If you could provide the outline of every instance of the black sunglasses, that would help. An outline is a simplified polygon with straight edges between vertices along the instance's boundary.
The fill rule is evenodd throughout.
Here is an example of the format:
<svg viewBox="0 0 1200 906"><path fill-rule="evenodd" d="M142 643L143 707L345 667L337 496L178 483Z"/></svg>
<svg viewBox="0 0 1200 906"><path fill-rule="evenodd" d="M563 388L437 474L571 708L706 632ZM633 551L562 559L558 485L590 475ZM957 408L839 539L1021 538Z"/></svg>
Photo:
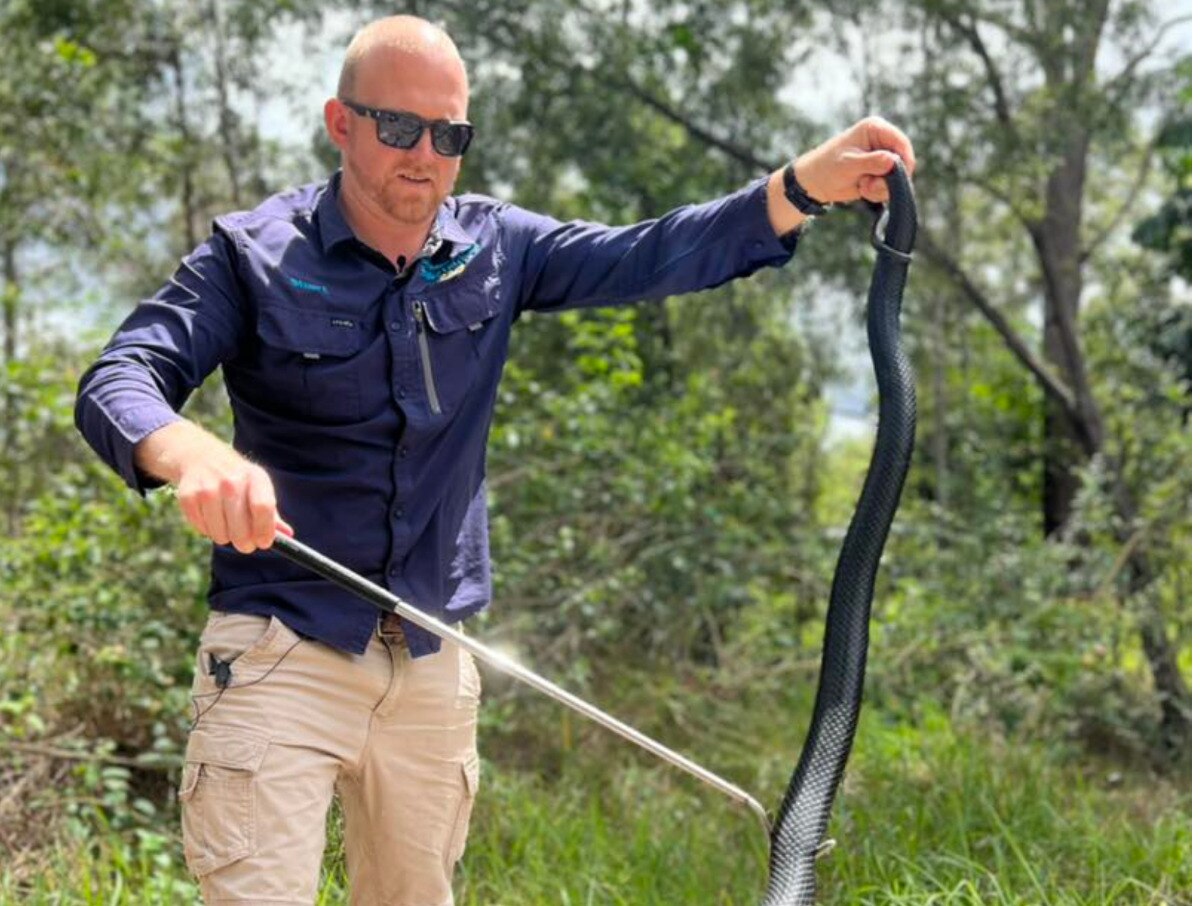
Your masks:
<svg viewBox="0 0 1200 906"><path fill-rule="evenodd" d="M433 149L439 154L448 157L459 157L466 153L473 137L474 128L469 122L448 120L426 120L412 113L371 108L345 99L338 99L348 108L359 115L370 117L376 121L378 140L387 146L400 149L412 149L418 142L427 127L431 132Z"/></svg>

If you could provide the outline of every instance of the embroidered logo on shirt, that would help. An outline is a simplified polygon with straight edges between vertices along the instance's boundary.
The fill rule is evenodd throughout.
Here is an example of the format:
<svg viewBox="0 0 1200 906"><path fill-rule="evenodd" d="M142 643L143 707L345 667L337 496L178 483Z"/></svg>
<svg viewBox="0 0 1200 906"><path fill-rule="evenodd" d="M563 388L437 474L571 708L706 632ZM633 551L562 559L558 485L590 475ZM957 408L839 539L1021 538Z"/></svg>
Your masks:
<svg viewBox="0 0 1200 906"><path fill-rule="evenodd" d="M435 265L428 259L422 259L420 263L420 275L428 283L441 283L457 277L465 270L468 263L480 252L481 248L478 244L472 244L466 250L442 263Z"/></svg>
<svg viewBox="0 0 1200 906"><path fill-rule="evenodd" d="M331 317L330 322L331 326L353 329L357 327L357 323L354 320L345 318Z"/></svg>
<svg viewBox="0 0 1200 906"><path fill-rule="evenodd" d="M295 277L290 277L290 284L294 287L303 291L312 292L328 295L329 291L327 287L323 285L311 282Z"/></svg>

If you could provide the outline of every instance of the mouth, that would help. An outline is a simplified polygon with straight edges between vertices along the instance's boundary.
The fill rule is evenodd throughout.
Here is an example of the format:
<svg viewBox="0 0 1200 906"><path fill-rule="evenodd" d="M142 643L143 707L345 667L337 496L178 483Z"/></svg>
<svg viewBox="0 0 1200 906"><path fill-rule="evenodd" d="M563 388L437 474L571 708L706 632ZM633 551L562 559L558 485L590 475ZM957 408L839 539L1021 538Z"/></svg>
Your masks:
<svg viewBox="0 0 1200 906"><path fill-rule="evenodd" d="M403 183L413 185L424 185L430 183L432 180L428 177L422 177L412 176L405 174L398 174L399 180Z"/></svg>

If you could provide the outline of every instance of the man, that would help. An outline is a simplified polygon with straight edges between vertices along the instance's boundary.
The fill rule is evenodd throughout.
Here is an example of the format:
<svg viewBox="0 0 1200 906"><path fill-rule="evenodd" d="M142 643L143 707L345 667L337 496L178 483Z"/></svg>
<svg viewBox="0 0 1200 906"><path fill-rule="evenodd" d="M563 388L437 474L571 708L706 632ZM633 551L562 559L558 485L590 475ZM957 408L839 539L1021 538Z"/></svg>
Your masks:
<svg viewBox="0 0 1200 906"><path fill-rule="evenodd" d="M821 211L814 201L884 200L894 153L915 170L910 141L889 123L873 117L733 195L624 229L561 222L480 196L450 197L471 134L466 70L450 37L421 18L393 17L369 24L353 40L324 121L343 165L329 181L272 197L255 210L217 218L213 236L185 259L169 284L129 316L81 382L76 423L99 454L138 492L170 482L186 520L214 542L210 616L202 635L193 692L196 711L181 787L186 857L208 903L312 903L318 879L327 809L335 790L342 800L353 903L417 906L452 904L451 872L462 851L479 774L474 738L480 681L469 655L340 591L267 551L277 530L290 532L443 620L458 621L486 606L490 595L484 476L485 441L512 323L525 311L620 303L698 290L790 259L806 210ZM176 414L188 394L221 365L236 423L232 448Z"/></svg>

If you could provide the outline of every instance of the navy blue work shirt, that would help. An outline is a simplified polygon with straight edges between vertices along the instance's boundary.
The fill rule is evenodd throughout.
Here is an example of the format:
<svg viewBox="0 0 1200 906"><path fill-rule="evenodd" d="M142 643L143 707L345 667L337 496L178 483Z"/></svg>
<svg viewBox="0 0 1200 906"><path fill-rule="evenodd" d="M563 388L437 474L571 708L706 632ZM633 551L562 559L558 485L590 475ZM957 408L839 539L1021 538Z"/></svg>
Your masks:
<svg viewBox="0 0 1200 906"><path fill-rule="evenodd" d="M442 203L424 257L405 271L357 239L339 209L337 173L330 180L275 195L253 210L216 218L213 235L185 258L166 287L134 308L80 382L75 422L94 450L140 494L161 483L134 468L134 446L151 432L175 421L189 394L220 365L232 407L235 449L265 468L274 483L279 509L301 540L445 622L456 622L486 607L491 595L485 476L485 446L512 325L523 312L626 303L700 290L790 259L796 238L777 238L768 222L765 177L730 195L624 228L561 221L480 195L454 196ZM230 546L214 546L209 601L214 609L278 617L297 632L350 652L363 652L378 621L376 608L267 550L243 555ZM438 638L408 623L405 634L413 657L439 650Z"/></svg>

